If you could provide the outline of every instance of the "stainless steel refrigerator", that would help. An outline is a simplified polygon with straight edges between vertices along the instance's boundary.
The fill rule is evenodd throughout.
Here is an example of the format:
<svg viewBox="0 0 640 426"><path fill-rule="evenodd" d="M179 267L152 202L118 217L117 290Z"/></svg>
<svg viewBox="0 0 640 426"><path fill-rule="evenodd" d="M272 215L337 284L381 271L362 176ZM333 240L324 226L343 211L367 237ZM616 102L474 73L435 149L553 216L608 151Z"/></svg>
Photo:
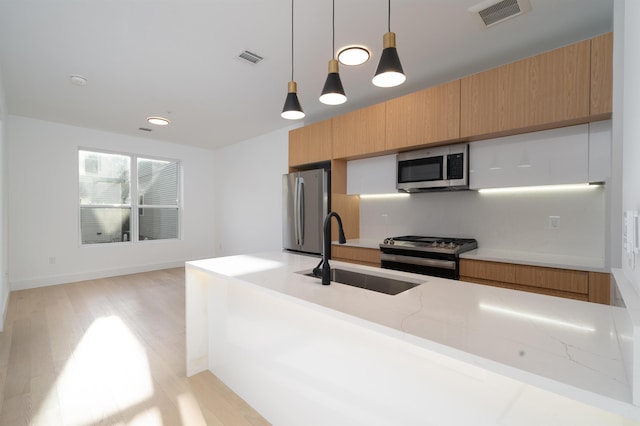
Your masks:
<svg viewBox="0 0 640 426"><path fill-rule="evenodd" d="M283 175L283 245L284 249L313 254L321 254L323 242L322 232L323 222L329 211L329 172L322 169L317 169L287 174Z"/></svg>

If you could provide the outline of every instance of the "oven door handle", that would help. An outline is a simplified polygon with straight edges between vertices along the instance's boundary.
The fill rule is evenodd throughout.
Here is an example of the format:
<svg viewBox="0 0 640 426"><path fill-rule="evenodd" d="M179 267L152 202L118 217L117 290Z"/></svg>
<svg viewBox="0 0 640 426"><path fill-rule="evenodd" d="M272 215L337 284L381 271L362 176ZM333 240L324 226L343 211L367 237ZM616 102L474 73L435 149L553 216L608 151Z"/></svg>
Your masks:
<svg viewBox="0 0 640 426"><path fill-rule="evenodd" d="M385 253L381 253L381 261L387 261L399 263L409 264L432 267L445 269L456 270L456 261L451 261L425 258L410 256L397 255Z"/></svg>

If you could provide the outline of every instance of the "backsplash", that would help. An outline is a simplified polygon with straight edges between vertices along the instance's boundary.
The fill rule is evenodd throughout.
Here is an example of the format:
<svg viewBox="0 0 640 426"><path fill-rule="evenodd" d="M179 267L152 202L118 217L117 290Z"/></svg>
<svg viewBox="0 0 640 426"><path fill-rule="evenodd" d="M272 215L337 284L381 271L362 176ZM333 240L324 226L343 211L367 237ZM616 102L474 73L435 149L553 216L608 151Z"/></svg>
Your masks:
<svg viewBox="0 0 640 426"><path fill-rule="evenodd" d="M527 252L603 258L605 249L605 187L598 187L590 190L510 194L481 194L475 191L445 192L413 194L406 198L363 198L360 202L360 238L381 240L386 237L411 234L454 237L472 237L477 239L479 247ZM551 229L549 216L559 216L559 228Z"/></svg>

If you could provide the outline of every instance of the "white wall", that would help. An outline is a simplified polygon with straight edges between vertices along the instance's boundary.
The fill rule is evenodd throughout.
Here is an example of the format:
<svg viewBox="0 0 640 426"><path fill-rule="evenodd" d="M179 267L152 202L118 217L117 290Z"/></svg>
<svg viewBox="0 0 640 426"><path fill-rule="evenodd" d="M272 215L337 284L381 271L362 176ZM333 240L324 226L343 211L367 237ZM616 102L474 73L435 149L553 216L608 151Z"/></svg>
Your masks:
<svg viewBox="0 0 640 426"><path fill-rule="evenodd" d="M6 158L7 146L7 110L5 100L3 83L1 73L0 76L0 332L2 332L9 298L10 289L8 277L8 244L7 203L7 162Z"/></svg>
<svg viewBox="0 0 640 426"><path fill-rule="evenodd" d="M615 73L614 78L618 80L618 84L614 86L614 107L621 107L622 111L614 110L614 118L621 117L620 127L622 131L614 134L614 140L622 139L622 210L640 210L640 119L640 55L640 28L637 23L640 18L640 2L633 0L616 0L615 7L615 26L616 36L614 40L614 67ZM638 262L640 258L636 257L636 264L634 269L630 264L624 251L622 257L622 268L625 275L640 292L640 266Z"/></svg>
<svg viewBox="0 0 640 426"><path fill-rule="evenodd" d="M221 256L282 249L282 174L288 173L288 132L292 127L288 127L216 150L214 188L217 201L215 213L216 238L216 255Z"/></svg>
<svg viewBox="0 0 640 426"><path fill-rule="evenodd" d="M386 237L413 234L433 236L466 237L477 238L479 247L540 253L570 255L597 258L604 258L605 234L605 190L601 187L587 191L573 192L514 194L481 194L475 191L424 193L412 194L409 198L381 199L360 199L360 237L380 240ZM560 229L552 229L548 226L549 216L560 216Z"/></svg>
<svg viewBox="0 0 640 426"><path fill-rule="evenodd" d="M188 260L210 257L214 254L214 205L213 182L214 152L145 138L139 138L10 115L8 119L8 184L9 256L9 279L13 290L177 266ZM82 147L179 159L183 167L183 240L175 240L84 246L79 244L78 177L78 157L77 150Z"/></svg>

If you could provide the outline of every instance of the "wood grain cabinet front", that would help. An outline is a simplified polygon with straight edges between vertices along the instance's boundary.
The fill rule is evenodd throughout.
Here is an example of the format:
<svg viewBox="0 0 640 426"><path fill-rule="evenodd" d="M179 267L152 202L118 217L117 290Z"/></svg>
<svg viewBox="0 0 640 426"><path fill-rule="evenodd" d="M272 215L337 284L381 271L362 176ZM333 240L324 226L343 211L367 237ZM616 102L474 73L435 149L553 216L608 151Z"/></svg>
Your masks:
<svg viewBox="0 0 640 426"><path fill-rule="evenodd" d="M386 102L386 150L396 149L411 148L458 139L460 135L460 80L454 81L390 100Z"/></svg>
<svg viewBox="0 0 640 426"><path fill-rule="evenodd" d="M337 245L332 245L332 258L336 260L366 265L371 266L380 267L381 263L380 258L380 250L371 248Z"/></svg>
<svg viewBox="0 0 640 426"><path fill-rule="evenodd" d="M330 161L332 156L332 131L331 120L327 120L312 124L289 131L289 166L292 167L326 161Z"/></svg>
<svg viewBox="0 0 640 426"><path fill-rule="evenodd" d="M475 283L568 298L605 304L610 304L610 281L609 274L563 269L467 259L460 259L460 280Z"/></svg>
<svg viewBox="0 0 640 426"><path fill-rule="evenodd" d="M461 82L461 137L479 137L485 135L496 135L537 130L588 121L589 116L590 78L590 54L591 40L586 40L571 45L463 78Z"/></svg>
<svg viewBox="0 0 640 426"><path fill-rule="evenodd" d="M607 33L591 39L591 69L590 114L593 118L607 118L611 116L612 110L613 70L613 33Z"/></svg>
<svg viewBox="0 0 640 426"><path fill-rule="evenodd" d="M332 119L333 139L333 159L339 159L360 156L379 152L385 150L385 127L386 122L385 115L386 107L385 103L380 103L375 105L338 116Z"/></svg>

